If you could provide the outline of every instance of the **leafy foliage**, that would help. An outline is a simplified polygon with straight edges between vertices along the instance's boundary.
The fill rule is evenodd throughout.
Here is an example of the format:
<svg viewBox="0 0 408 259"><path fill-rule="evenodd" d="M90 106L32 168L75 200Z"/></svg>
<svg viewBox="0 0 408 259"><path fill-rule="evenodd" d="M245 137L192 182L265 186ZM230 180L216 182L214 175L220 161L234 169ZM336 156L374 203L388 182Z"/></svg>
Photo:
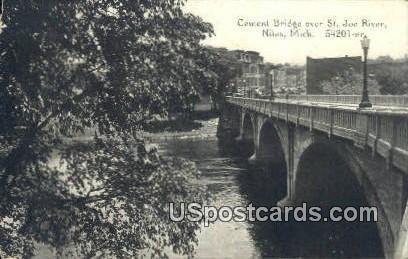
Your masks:
<svg viewBox="0 0 408 259"><path fill-rule="evenodd" d="M351 68L341 73L334 77L329 81L325 81L321 82L321 86L323 91L327 94L344 95L360 95L362 91L363 77L361 73L357 73L353 68ZM375 79L368 78L368 87L370 94L380 94L380 86Z"/></svg>
<svg viewBox="0 0 408 259"><path fill-rule="evenodd" d="M375 78L381 86L381 90L380 90L382 94L390 94L395 95L408 94L408 59L403 60L397 62L391 59L388 63L376 64L372 71L375 73Z"/></svg>
<svg viewBox="0 0 408 259"><path fill-rule="evenodd" d="M0 38L0 159L0 251L11 256L30 256L33 252L35 242L44 242L60 250L68 244L75 245L82 254L90 256L103 252L121 257L135 255L142 249L149 249L161 254L164 246L171 246L178 253L191 253L192 247L188 240L194 240L197 225L186 222L176 224L169 221L164 204L170 201L203 199L200 190L193 188L189 181L197 176L195 168L186 161L160 158L154 151L148 151L137 133L153 115L166 115L171 107L187 108L198 94L197 79L207 78L208 68L198 58L204 51L199 41L212 34L212 26L193 15L182 13L183 0L91 0L49 1L18 0L7 2L3 16L5 27ZM86 145L71 145L62 149L65 139L82 132L90 126L102 134ZM60 159L64 169L52 167L49 162L53 154Z"/></svg>
<svg viewBox="0 0 408 259"><path fill-rule="evenodd" d="M220 104L223 100L225 93L229 90L228 88L231 80L242 74L241 66L235 55L227 49L223 48L216 48L208 46L207 45L206 50L198 59L201 60L203 67L207 67L209 72L206 74L199 80L201 92L208 94L211 98L214 104Z"/></svg>

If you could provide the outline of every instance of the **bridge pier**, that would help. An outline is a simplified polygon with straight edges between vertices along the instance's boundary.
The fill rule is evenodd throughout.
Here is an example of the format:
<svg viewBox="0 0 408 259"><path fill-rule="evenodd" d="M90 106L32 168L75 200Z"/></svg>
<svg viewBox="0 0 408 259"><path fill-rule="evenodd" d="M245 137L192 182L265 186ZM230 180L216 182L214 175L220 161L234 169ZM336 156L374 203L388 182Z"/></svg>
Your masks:
<svg viewBox="0 0 408 259"><path fill-rule="evenodd" d="M258 157L257 159L256 150L248 159L249 162L255 164L253 163L259 162L259 161Z"/></svg>
<svg viewBox="0 0 408 259"><path fill-rule="evenodd" d="M394 258L408 258L408 200L406 206L401 226L399 235L399 239L396 247L395 252Z"/></svg>
<svg viewBox="0 0 408 259"><path fill-rule="evenodd" d="M243 137L240 135L241 121L241 108L235 106L228 103L224 103L221 108L221 112L220 114L219 121L217 129L217 137L221 138L221 139L229 141L234 140L235 137L239 136Z"/></svg>
<svg viewBox="0 0 408 259"><path fill-rule="evenodd" d="M239 134L238 136L234 138L234 141L238 142L242 142L244 139L242 134Z"/></svg>
<svg viewBox="0 0 408 259"><path fill-rule="evenodd" d="M399 233L398 238L398 242L395 250L395 254L394 258L408 258L408 176L405 177L404 185L403 189L405 192L403 199L406 202L402 204L404 213L403 216Z"/></svg>
<svg viewBox="0 0 408 259"><path fill-rule="evenodd" d="M281 207L281 208L285 207L294 206L295 204L295 203L290 196L287 196L281 200L277 202L277 206Z"/></svg>
<svg viewBox="0 0 408 259"><path fill-rule="evenodd" d="M287 194L282 200L278 201L277 205L281 207L288 206L294 206L295 204L295 190L294 186L295 164L295 136L296 126L294 125L287 124L287 137L286 149L287 175Z"/></svg>
<svg viewBox="0 0 408 259"><path fill-rule="evenodd" d="M287 166L287 197L286 202L290 202L293 203L294 197L294 181L295 167L294 163L295 159L294 160L295 152L295 132L296 128L292 125L288 124L287 127L288 134L287 145L287 161L288 159Z"/></svg>

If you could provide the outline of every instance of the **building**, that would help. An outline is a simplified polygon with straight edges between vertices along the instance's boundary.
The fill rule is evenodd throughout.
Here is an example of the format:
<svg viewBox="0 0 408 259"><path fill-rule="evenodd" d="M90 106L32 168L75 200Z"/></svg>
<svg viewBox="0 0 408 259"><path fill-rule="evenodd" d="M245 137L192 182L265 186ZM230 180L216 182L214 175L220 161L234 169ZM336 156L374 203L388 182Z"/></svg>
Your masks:
<svg viewBox="0 0 408 259"><path fill-rule="evenodd" d="M321 82L327 81L341 73L352 68L354 71L361 72L362 67L361 56L355 56L351 57L345 56L346 57L325 58L321 58L315 59L307 56L306 67L306 94L324 94L320 86Z"/></svg>
<svg viewBox="0 0 408 259"><path fill-rule="evenodd" d="M306 72L304 66L299 66L281 65L283 66L278 66L271 70L272 77L273 81L273 89L274 93L279 94L300 94L305 93L306 85Z"/></svg>
<svg viewBox="0 0 408 259"><path fill-rule="evenodd" d="M235 92L241 95L252 96L266 87L266 83L265 66L263 62L264 60L262 56L256 51L252 51L234 50L233 53L235 54L238 61L241 65L242 75L236 79L234 83L235 87Z"/></svg>
<svg viewBox="0 0 408 259"><path fill-rule="evenodd" d="M264 62L264 58L257 52L251 51L236 50L231 52L233 52L237 60L241 64L242 75L233 80L231 90L241 96L262 97L270 97L272 88L275 94L300 94L305 92L306 86L306 75L305 66L277 65L268 62Z"/></svg>

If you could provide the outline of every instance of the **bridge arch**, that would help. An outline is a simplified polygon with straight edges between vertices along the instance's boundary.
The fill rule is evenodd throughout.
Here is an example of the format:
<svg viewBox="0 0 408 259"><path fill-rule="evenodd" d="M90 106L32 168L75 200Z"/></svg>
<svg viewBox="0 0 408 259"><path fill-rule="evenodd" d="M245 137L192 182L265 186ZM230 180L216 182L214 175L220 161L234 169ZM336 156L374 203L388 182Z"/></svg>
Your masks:
<svg viewBox="0 0 408 259"><path fill-rule="evenodd" d="M243 121L243 129L242 136L244 140L254 140L255 132L255 124L252 117L249 113L245 113Z"/></svg>
<svg viewBox="0 0 408 259"><path fill-rule="evenodd" d="M242 154L248 157L255 153L255 146L256 132L255 123L253 118L249 113L245 113L243 117L242 124L242 134L241 132L242 140L241 147L240 147Z"/></svg>
<svg viewBox="0 0 408 259"><path fill-rule="evenodd" d="M285 101L286 105L281 102L270 105L265 105L265 101L236 97L228 97L227 103L238 107L240 120L235 124L236 130L240 134L235 139L239 144L243 143L243 120L247 115L246 129L251 129L248 125L252 125L253 131L246 130L246 138L253 140L253 153L248 162L255 162L257 158L263 156L259 150L263 137L259 137L261 129L265 120L271 120L276 128L282 142L287 162L288 175L287 194L285 198L279 201L279 206L292 205L296 198L329 204L329 197L338 196L344 196L339 188L348 188L371 206L377 206L378 212L377 232L373 235L380 236L383 250L386 258L391 258L396 250L395 243L400 248L397 254L408 255L408 226L408 204L407 149L404 132L406 132L406 114L379 111L369 112L339 107L334 108L323 103L335 101L332 97L326 97L318 100L313 97L304 98L299 96L293 99L303 100L310 105L301 105ZM338 148L331 146L327 149L316 146L325 142L330 143ZM312 185L303 184L305 191L302 191L302 183L307 176ZM338 159L324 159L327 151ZM334 171L343 176L339 177L334 173L329 173L322 177L324 171ZM324 166L318 163L308 162L312 160L324 161ZM314 185L327 187L318 188L313 192ZM237 152L242 150L238 144ZM321 105L316 105L313 101L317 103L321 101ZM387 104L393 106L394 101ZM327 191L320 194L321 189ZM327 184L331 179L333 184ZM306 191L309 186L312 190Z"/></svg>
<svg viewBox="0 0 408 259"><path fill-rule="evenodd" d="M272 179L274 183L273 186L277 189L275 194L278 200L284 198L287 193L287 181L288 177L287 162L284 150L282 141L284 141L280 135L277 127L272 121L267 119L262 124L260 127L258 141L257 145L256 160L268 168L270 172Z"/></svg>
<svg viewBox="0 0 408 259"><path fill-rule="evenodd" d="M340 237L343 235L345 242L356 242L355 251L348 251L349 256L385 256L393 249L390 245L389 240L392 240L392 232L383 207L369 179L361 168L355 155L341 144L328 142L315 142L306 148L301 155L296 169L294 195L294 201L296 205L305 202L310 206L320 206L327 212L331 207L336 206L344 208L348 206L359 207L373 206L377 208L378 212L378 222L341 222L333 224L327 228L333 227L335 230L329 231L340 231ZM372 251L373 255L362 255L358 253L361 251ZM342 242L340 238L337 242Z"/></svg>
<svg viewBox="0 0 408 259"><path fill-rule="evenodd" d="M269 120L267 120L261 125L259 133L258 144L257 159L263 161L268 161L273 164L279 165L283 163L286 169L286 161L285 154L282 142L282 139L275 125Z"/></svg>

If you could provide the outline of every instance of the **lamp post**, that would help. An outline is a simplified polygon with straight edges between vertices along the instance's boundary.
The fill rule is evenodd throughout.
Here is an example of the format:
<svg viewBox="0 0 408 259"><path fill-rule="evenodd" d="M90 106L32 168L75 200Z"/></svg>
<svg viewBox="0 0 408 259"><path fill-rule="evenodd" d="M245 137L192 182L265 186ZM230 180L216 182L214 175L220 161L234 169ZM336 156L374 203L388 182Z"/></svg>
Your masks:
<svg viewBox="0 0 408 259"><path fill-rule="evenodd" d="M271 70L270 73L270 100L272 101L274 98L273 90L274 78L274 70Z"/></svg>
<svg viewBox="0 0 408 259"><path fill-rule="evenodd" d="M362 97L361 101L359 105L360 108L368 108L372 107L372 105L369 100L368 90L367 83L367 58L370 41L365 35L361 41L361 46L363 50L364 55L363 66L363 88Z"/></svg>
<svg viewBox="0 0 408 259"><path fill-rule="evenodd" d="M247 94L247 88L246 90L247 87L245 78L243 81L244 89L244 93L243 94L245 98Z"/></svg>
<svg viewBox="0 0 408 259"><path fill-rule="evenodd" d="M244 78L244 97L248 97L248 86L246 81Z"/></svg>

